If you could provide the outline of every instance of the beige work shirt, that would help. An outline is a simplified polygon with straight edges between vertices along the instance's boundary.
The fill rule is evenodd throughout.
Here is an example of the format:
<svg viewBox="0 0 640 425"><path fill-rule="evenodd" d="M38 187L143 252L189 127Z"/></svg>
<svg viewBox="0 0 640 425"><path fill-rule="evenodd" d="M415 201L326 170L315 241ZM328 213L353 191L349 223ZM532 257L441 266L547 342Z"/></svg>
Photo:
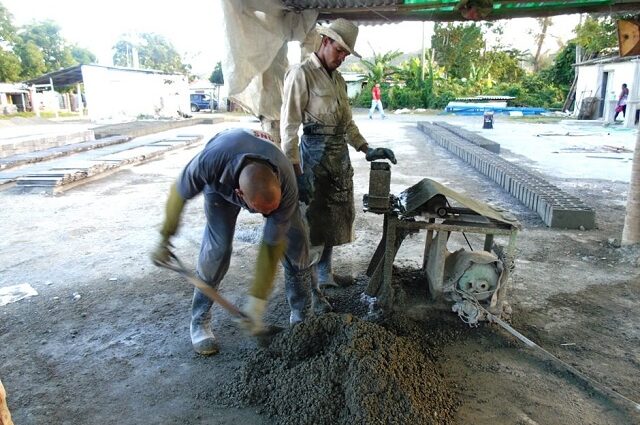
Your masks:
<svg viewBox="0 0 640 425"><path fill-rule="evenodd" d="M285 77L283 102L281 112L281 132L282 146L285 154L293 164L300 164L298 132L301 124L312 123L331 126L341 126L345 128L346 138L348 144L359 150L366 142L353 120L350 106L348 100L345 80L336 69L330 74L325 70L316 54L312 53L305 61L290 68Z"/></svg>

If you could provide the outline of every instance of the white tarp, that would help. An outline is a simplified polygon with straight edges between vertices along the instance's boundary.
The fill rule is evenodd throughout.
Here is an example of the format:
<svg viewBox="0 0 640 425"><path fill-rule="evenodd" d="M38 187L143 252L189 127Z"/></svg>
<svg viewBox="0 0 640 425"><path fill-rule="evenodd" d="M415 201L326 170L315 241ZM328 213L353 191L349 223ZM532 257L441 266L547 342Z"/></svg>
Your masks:
<svg viewBox="0 0 640 425"><path fill-rule="evenodd" d="M222 63L225 80L229 85L229 97L256 116L268 121L279 121L283 87L284 75L288 67L287 52L287 42L292 41L304 42L307 35L315 26L318 12L313 9L295 13L287 10L279 0L222 0L224 15L225 37L227 57Z"/></svg>

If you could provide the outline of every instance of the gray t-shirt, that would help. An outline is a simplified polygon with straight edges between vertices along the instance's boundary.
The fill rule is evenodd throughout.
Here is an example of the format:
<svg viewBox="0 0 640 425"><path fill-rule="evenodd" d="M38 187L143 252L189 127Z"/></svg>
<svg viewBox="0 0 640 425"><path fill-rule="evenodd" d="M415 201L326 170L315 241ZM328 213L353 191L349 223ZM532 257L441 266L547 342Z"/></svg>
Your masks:
<svg viewBox="0 0 640 425"><path fill-rule="evenodd" d="M277 145L270 141L265 133L246 129L231 129L219 133L207 143L203 150L188 163L177 179L177 191L187 201L202 192L206 194L217 194L233 205L250 210L241 198L234 192L239 186L238 181L241 169L247 159L261 160L272 166L279 177L281 187L282 199L278 208L267 217L263 233L263 241L272 246L283 240L288 229L290 220L297 208L298 194L296 181L292 165Z"/></svg>

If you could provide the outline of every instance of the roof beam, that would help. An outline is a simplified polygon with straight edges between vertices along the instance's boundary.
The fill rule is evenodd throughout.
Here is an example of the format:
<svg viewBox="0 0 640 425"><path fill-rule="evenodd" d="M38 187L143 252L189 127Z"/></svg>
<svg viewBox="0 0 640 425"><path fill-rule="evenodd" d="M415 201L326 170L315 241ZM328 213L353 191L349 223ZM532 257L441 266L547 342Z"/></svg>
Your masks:
<svg viewBox="0 0 640 425"><path fill-rule="evenodd" d="M417 4L390 6L346 7L342 8L325 8L317 9L319 13L318 20L322 21L343 18L363 22L377 23L411 21L436 21L449 22L466 20L455 10L442 10L446 8L453 8L453 3L432 3L430 4ZM625 12L636 13L640 8L640 0L626 0L618 1L612 4L606 1L589 4L578 4L578 2L563 2L566 4L558 5L562 1L554 0L540 0L531 2L511 1L494 2L500 7L494 10L484 20L488 21L512 18L533 17L545 17L581 13L616 13ZM543 4L552 3L547 6L533 7L527 8L525 4ZM513 7L521 3L523 7Z"/></svg>

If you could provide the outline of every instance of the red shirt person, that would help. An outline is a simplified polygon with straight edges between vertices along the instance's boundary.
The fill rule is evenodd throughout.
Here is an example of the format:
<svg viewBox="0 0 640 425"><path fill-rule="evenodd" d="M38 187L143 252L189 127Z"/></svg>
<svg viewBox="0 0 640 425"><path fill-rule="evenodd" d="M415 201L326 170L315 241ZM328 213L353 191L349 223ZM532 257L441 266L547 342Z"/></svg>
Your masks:
<svg viewBox="0 0 640 425"><path fill-rule="evenodd" d="M371 108L369 112L369 119L372 119L374 113L377 108L380 112L383 120L385 116L381 100L381 95L380 84L376 84L372 89L372 101Z"/></svg>

